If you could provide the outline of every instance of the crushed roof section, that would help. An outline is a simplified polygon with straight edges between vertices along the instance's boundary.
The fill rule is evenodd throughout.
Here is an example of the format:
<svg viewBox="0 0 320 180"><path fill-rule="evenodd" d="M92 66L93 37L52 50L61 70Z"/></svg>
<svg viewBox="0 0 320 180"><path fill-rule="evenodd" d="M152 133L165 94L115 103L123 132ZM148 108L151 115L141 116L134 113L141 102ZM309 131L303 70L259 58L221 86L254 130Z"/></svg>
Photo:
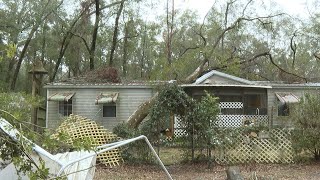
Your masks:
<svg viewBox="0 0 320 180"><path fill-rule="evenodd" d="M104 81L98 82L88 82L78 78L70 78L70 79L49 83L48 83L43 87L46 88L95 88L131 88L129 87L135 88L157 86L162 85L168 83L168 81L154 81L134 80L124 80L118 83L108 82L102 82Z"/></svg>
<svg viewBox="0 0 320 180"><path fill-rule="evenodd" d="M122 82L111 82L103 80L103 79L98 81L92 82L85 79L85 77L77 77L75 78L70 78L58 81L57 81L50 83L45 84L48 85L77 85L79 86L84 85L82 86L91 85L95 85L100 86L98 85L109 86L107 85L114 86L121 86L125 85L126 86L130 85L135 86L152 85L156 85L166 83L168 83L168 81L156 81L138 80L130 80L124 79L120 81Z"/></svg>
<svg viewBox="0 0 320 180"><path fill-rule="evenodd" d="M254 82L250 81L249 80L238 77L228 74L220 72L215 70L211 70L211 71L203 75L194 82L193 84L199 84L203 82L207 79L213 76L214 75L222 77L236 81L242 83L250 85L254 85Z"/></svg>

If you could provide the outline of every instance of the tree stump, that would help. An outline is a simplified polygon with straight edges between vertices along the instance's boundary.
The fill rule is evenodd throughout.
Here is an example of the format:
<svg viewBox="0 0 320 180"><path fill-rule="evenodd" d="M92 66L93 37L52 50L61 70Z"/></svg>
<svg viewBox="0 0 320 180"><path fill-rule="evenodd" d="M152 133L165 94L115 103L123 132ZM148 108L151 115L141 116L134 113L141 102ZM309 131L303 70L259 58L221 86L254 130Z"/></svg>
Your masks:
<svg viewBox="0 0 320 180"><path fill-rule="evenodd" d="M226 171L227 175L227 180L244 180L244 177L241 175L239 167L235 166L233 166L229 167Z"/></svg>

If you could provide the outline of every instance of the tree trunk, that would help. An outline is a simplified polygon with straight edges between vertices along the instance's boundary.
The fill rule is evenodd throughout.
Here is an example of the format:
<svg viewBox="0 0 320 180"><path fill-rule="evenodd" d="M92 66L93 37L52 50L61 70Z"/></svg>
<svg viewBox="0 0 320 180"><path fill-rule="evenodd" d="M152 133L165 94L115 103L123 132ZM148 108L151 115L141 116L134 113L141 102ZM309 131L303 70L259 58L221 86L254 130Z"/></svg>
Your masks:
<svg viewBox="0 0 320 180"><path fill-rule="evenodd" d="M15 56L10 59L7 73L5 81L8 86L10 83L10 79L11 81L12 74L11 72L13 71L14 65L16 61L16 56Z"/></svg>
<svg viewBox="0 0 320 180"><path fill-rule="evenodd" d="M127 75L127 65L128 49L128 40L129 32L128 28L129 28L127 24L125 24L125 33L123 47L123 53L122 68L123 68L122 71L123 77L126 77Z"/></svg>
<svg viewBox="0 0 320 180"><path fill-rule="evenodd" d="M42 42L41 51L41 55L40 60L43 64L44 66L44 62L46 51L46 37L47 27L45 22L42 28Z"/></svg>
<svg viewBox="0 0 320 180"><path fill-rule="evenodd" d="M97 36L99 24L100 13L99 6L99 0L95 0L96 11L95 14L96 15L95 18L94 30L93 32L91 46L90 51L89 55L90 53L90 70L93 70L94 68L94 59L95 55L96 43Z"/></svg>
<svg viewBox="0 0 320 180"><path fill-rule="evenodd" d="M129 127L136 128L139 126L139 125L143 120L149 113L149 110L155 102L158 96L158 93L156 93L147 101L140 105L134 113L128 118L127 122ZM207 60L203 60L203 61L199 67L189 76L182 82L189 83L190 83L194 81L198 78L199 75L201 75L207 66L208 65Z"/></svg>
<svg viewBox="0 0 320 180"><path fill-rule="evenodd" d="M114 29L113 36L112 44L110 54L109 65L111 68L114 64L114 55L117 43L118 35L119 23L119 19L123 9L125 0L122 0L120 4L120 6L117 12L116 18L115 21L115 25Z"/></svg>
<svg viewBox="0 0 320 180"><path fill-rule="evenodd" d="M173 31L174 15L174 0L172 0L171 11L171 17L170 19L169 17L169 0L167 0L167 10L166 8L167 14L166 20L167 26L167 37L166 41L167 57L168 64L171 65L172 63L172 45ZM170 20L170 22L169 23L169 18Z"/></svg>
<svg viewBox="0 0 320 180"><path fill-rule="evenodd" d="M50 79L50 82L52 82L54 81L58 70L61 64L62 60L63 57L66 51L73 36L73 34L71 32L76 25L76 24L80 19L86 12L84 9L80 14L72 23L69 29L64 36L62 41L60 49L58 58L57 59L53 73L53 74Z"/></svg>
<svg viewBox="0 0 320 180"><path fill-rule="evenodd" d="M67 32L62 41L62 43L60 49L58 58L57 59L53 73L50 79L50 82L53 82L55 79L57 73L62 61L62 59L69 44L72 37L72 35L68 33Z"/></svg>
<svg viewBox="0 0 320 180"><path fill-rule="evenodd" d="M274 17L282 14L278 14L278 15L269 16L265 17L249 18L240 17L233 22L230 26L225 28L219 35L216 39L211 47L211 50L206 54L201 54L203 55L203 59L198 68L185 79L181 82L186 83L191 83L195 81L209 66L209 59L208 57L212 56L212 55L224 36L227 32L237 27L238 24L243 21L251 21L264 19ZM150 108L153 104L158 95L159 94L155 94L151 99L144 103L140 105L136 111L129 117L127 122L130 128L131 127L136 128L143 120L148 114ZM206 46L207 42L206 38L201 34L201 30L200 28L200 32L198 35L202 38L204 42L204 46ZM249 61L253 61L256 57L266 55L263 53L259 55L258 55L253 58L241 63L241 64ZM272 60L271 54L270 56L270 61L275 65L276 65ZM171 10L174 12L174 9ZM280 68L279 66L276 67ZM251 2L250 0L249 3ZM168 5L167 8L168 10ZM243 11L244 12L245 8ZM168 21L168 16L167 19ZM172 21L173 23L173 18ZM292 74L294 73L289 73Z"/></svg>
<svg viewBox="0 0 320 180"><path fill-rule="evenodd" d="M143 78L144 76L144 71L145 67L144 69L145 60L145 56L146 52L145 53L146 49L146 35L147 37L146 30L146 25L145 23L144 29L144 33L142 43L143 43L142 46L142 54L141 52L142 56L140 62L140 77Z"/></svg>
<svg viewBox="0 0 320 180"><path fill-rule="evenodd" d="M138 128L138 127L145 117L149 114L149 110L151 107L155 102L158 96L158 94L157 92L154 96L147 101L141 104L138 108L129 118L127 122L128 126L132 128Z"/></svg>
<svg viewBox="0 0 320 180"><path fill-rule="evenodd" d="M14 72L13 78L11 83L10 90L13 91L15 90L15 87L18 76L21 66L23 60L28 47L34 34L38 28L40 24L35 24L37 25L34 25L30 32L26 41L23 48L18 60L18 62L16 68Z"/></svg>

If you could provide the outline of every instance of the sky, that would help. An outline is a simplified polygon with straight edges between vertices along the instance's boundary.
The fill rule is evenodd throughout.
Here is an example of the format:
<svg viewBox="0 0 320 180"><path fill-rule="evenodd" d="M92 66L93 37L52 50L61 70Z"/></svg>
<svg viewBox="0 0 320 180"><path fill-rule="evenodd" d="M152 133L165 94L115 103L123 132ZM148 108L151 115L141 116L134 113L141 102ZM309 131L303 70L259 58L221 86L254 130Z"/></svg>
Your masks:
<svg viewBox="0 0 320 180"><path fill-rule="evenodd" d="M279 5L279 8L283 9L283 12L290 14L290 15L304 17L308 16L307 8L306 4L307 0L273 0L273 2ZM201 18L202 19L206 14L213 4L215 0L177 0L175 1L176 5L174 5L178 8L185 9L189 8L190 9L194 9L198 10ZM264 3L271 6L273 4L271 0L263 0ZM310 6L310 4L307 5Z"/></svg>

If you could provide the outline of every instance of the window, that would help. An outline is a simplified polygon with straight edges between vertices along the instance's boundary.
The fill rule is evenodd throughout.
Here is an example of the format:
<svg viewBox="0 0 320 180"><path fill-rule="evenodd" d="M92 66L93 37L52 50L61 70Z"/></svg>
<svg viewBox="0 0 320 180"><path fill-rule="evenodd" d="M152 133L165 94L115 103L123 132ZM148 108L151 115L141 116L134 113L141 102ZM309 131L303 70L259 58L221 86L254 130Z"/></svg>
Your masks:
<svg viewBox="0 0 320 180"><path fill-rule="evenodd" d="M70 116L68 115L72 114L72 99L67 100L69 101L59 101L59 113L64 116Z"/></svg>
<svg viewBox="0 0 320 180"><path fill-rule="evenodd" d="M116 104L106 104L104 105L103 106L103 117L116 117Z"/></svg>
<svg viewBox="0 0 320 180"><path fill-rule="evenodd" d="M119 93L117 92L103 92L105 93L100 93L97 97L95 101L96 104L101 104L102 106L102 117L116 117L116 104L118 97Z"/></svg>
<svg viewBox="0 0 320 180"><path fill-rule="evenodd" d="M285 103L286 104L279 103L278 108L278 116L289 116L289 106Z"/></svg>
<svg viewBox="0 0 320 180"><path fill-rule="evenodd" d="M264 94L245 94L244 97L244 113L247 115L265 115L267 114L266 101L266 95Z"/></svg>
<svg viewBox="0 0 320 180"><path fill-rule="evenodd" d="M278 99L278 116L289 116L290 112L289 109L291 104L298 103L300 100L297 96L292 93L275 93L275 94Z"/></svg>
<svg viewBox="0 0 320 180"><path fill-rule="evenodd" d="M63 116L70 116L68 115L72 114L72 99L75 94L74 92L60 92L52 94L49 98L48 96L48 101L53 101L57 103L58 103L58 113L62 115Z"/></svg>

